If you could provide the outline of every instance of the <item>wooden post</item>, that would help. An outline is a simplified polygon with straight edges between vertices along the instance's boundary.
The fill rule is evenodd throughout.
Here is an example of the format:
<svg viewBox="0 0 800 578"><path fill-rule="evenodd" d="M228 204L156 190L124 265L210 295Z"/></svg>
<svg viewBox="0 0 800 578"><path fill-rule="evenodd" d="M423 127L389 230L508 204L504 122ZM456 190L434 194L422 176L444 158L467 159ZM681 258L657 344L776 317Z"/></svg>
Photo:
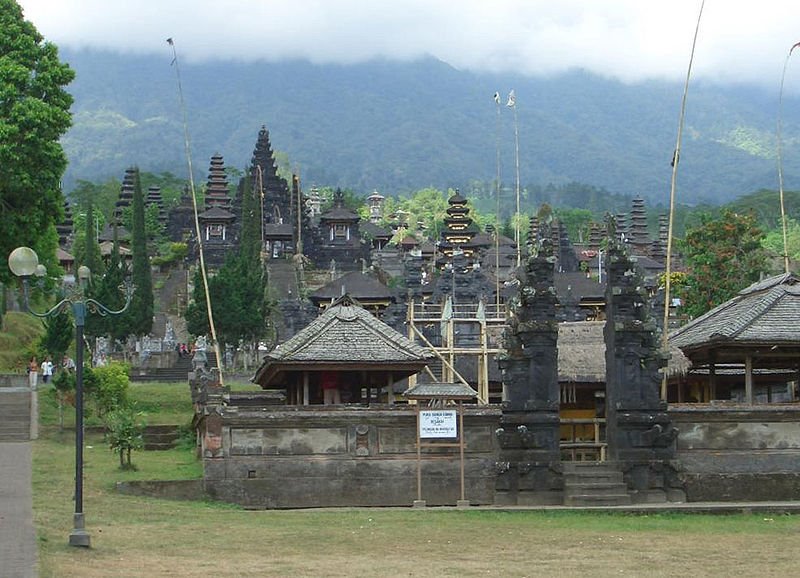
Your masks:
<svg viewBox="0 0 800 578"><path fill-rule="evenodd" d="M414 332L414 311L415 303L414 299L409 299L407 315L408 325L408 339L416 344L416 340ZM412 388L416 386L417 380L416 373L408 377L408 387ZM413 403L416 403L415 399Z"/></svg>
<svg viewBox="0 0 800 578"><path fill-rule="evenodd" d="M489 390L487 338L487 325L485 320L480 320L481 344L481 351L479 367L480 372L479 377L479 382L478 401L485 404L489 404Z"/></svg>
<svg viewBox="0 0 800 578"><path fill-rule="evenodd" d="M422 480L421 473L421 448L420 425L420 404L416 403L416 439L417 461L417 500L413 503L414 507L425 507L425 503L422 499L422 491L421 484Z"/></svg>
<svg viewBox="0 0 800 578"><path fill-rule="evenodd" d="M303 405L308 407L309 403L309 376L307 371L303 371Z"/></svg>
<svg viewBox="0 0 800 578"><path fill-rule="evenodd" d="M455 333L454 328L454 322L455 312L454 310L453 315L447 322L447 336L449 352L449 356L448 358L449 364L445 369L445 376L443 381L450 383L454 380L453 370L455 354L454 349L454 337ZM455 304L453 304L453 308L455 309Z"/></svg>
<svg viewBox="0 0 800 578"><path fill-rule="evenodd" d="M711 361L709 368L709 384L710 396L708 400L705 400L706 402L716 398L716 367L714 361Z"/></svg>
<svg viewBox="0 0 800 578"><path fill-rule="evenodd" d="M463 403L458 400L459 420L459 429L458 433L459 437L460 465L460 502L458 506L470 505L466 503L465 495L465 462L464 458L465 440L465 436L463 412Z"/></svg>
<svg viewBox="0 0 800 578"><path fill-rule="evenodd" d="M752 356L748 354L745 359L745 398L747 403L752 405L754 402L753 370Z"/></svg>

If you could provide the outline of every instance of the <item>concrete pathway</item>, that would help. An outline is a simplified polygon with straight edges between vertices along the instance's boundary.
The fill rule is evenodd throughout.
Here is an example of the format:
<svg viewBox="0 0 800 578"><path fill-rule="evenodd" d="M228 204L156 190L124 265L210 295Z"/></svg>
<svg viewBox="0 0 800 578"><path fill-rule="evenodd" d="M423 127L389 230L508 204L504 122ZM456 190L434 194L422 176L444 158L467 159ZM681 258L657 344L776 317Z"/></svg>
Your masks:
<svg viewBox="0 0 800 578"><path fill-rule="evenodd" d="M35 578L37 574L37 541L33 523L31 474L32 470L31 451L31 442L0 442L0 575L4 578Z"/></svg>

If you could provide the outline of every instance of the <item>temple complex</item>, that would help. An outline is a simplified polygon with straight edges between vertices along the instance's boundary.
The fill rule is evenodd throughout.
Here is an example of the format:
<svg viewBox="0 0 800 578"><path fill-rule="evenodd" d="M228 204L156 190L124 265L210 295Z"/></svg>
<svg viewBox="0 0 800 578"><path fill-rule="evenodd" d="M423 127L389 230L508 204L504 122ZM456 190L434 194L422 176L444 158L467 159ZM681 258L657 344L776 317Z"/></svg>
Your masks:
<svg viewBox="0 0 800 578"><path fill-rule="evenodd" d="M443 231L432 233L408 214L383 215L386 197L374 191L362 219L342 189L304 192L297 174L288 181L279 175L268 131L261 127L246 174L231 191L222 154L211 156L199 230L211 274L238 248L247 216L255 216L261 239L261 255L276 306L274 341L264 345L253 380L262 390L236 394L221 386L216 374L198 359L190 376L206 495L255 508L381 505L412 505L421 493L428 504L530 505L535 504L604 505L746 497L791 498L800 481L797 388L797 279L789 274L753 285L730 302L672 333L669 349L662 351L659 278L666 258L667 221L661 216L652 235L643 198L633 198L629 211L582 229L576 243L564 222L544 211L532 218L524 249L492 227L481 230L470 214L469 201L456 190L448 199ZM168 238L189 245L188 267L196 266L198 241L189 191L165 214L158 189L150 189L147 201L165 222ZM422 442L419 416L422 411L439 413L443 445L435 448ZM135 168L126 172L114 214L118 234L125 235L121 217L132 199ZM72 236L68 219L57 231L66 244ZM453 432L460 436L462 456L450 451ZM173 282L187 296L187 270ZM65 245L63 263L73 263Z"/></svg>

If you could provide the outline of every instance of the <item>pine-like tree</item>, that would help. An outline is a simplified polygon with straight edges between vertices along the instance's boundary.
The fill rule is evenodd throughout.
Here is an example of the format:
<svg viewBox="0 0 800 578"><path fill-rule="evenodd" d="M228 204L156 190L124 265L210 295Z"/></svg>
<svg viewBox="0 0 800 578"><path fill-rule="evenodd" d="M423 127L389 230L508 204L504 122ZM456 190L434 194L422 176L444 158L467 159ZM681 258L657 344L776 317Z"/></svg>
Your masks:
<svg viewBox="0 0 800 578"><path fill-rule="evenodd" d="M146 335L152 331L154 308L154 300L152 279L145 226L145 203L138 168L135 170L134 191L132 202L132 278L135 289L127 316L130 321L130 333L140 336Z"/></svg>
<svg viewBox="0 0 800 578"><path fill-rule="evenodd" d="M96 276L101 273L101 261L99 247L97 241L93 201L89 197L86 213L84 248L84 255L83 264L90 268L92 274Z"/></svg>
<svg viewBox="0 0 800 578"><path fill-rule="evenodd" d="M261 217L258 192L253 190L248 179L243 179L240 188L242 215L238 252L228 258L218 273L209 279L209 288L218 340L223 344L237 346L242 342L253 343L265 336L268 330L267 320L272 311L272 303L268 297L266 272L261 262ZM198 269L194 281L193 302L186 310L187 328L194 335L206 335L210 332L203 283Z"/></svg>
<svg viewBox="0 0 800 578"><path fill-rule="evenodd" d="M63 312L49 317L45 321L45 331L40 340L40 345L51 357L54 363L58 364L72 343L75 335L75 332L72 320L72 315L68 312Z"/></svg>
<svg viewBox="0 0 800 578"><path fill-rule="evenodd" d="M92 296L108 308L112 310L118 310L124 308L125 298L124 293L120 290L127 273L126 266L121 259L116 226L114 226L114 245L103 276L97 278ZM109 336L112 340L125 338L131 332L130 325L131 318L126 315L120 316L111 316L89 315L86 320L85 334L89 337Z"/></svg>

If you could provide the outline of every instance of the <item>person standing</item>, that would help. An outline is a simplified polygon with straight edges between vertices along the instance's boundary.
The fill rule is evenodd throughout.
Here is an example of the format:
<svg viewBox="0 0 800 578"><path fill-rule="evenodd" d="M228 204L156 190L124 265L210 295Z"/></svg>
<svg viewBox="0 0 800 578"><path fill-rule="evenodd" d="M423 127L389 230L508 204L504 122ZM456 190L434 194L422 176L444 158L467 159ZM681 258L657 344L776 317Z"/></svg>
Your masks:
<svg viewBox="0 0 800 578"><path fill-rule="evenodd" d="M70 372L74 372L76 367L74 362L72 358L65 354L62 361L62 369L66 370Z"/></svg>
<svg viewBox="0 0 800 578"><path fill-rule="evenodd" d="M41 366L43 383L48 384L53 374L53 364L49 355L42 363Z"/></svg>
<svg viewBox="0 0 800 578"><path fill-rule="evenodd" d="M34 389L37 386L38 380L39 365L36 356L32 356L29 362L27 370L28 372L29 386Z"/></svg>
<svg viewBox="0 0 800 578"><path fill-rule="evenodd" d="M324 405L336 405L341 404L341 397L339 380L339 376L337 372L331 371L323 371L321 377L321 385L323 392L323 401Z"/></svg>

